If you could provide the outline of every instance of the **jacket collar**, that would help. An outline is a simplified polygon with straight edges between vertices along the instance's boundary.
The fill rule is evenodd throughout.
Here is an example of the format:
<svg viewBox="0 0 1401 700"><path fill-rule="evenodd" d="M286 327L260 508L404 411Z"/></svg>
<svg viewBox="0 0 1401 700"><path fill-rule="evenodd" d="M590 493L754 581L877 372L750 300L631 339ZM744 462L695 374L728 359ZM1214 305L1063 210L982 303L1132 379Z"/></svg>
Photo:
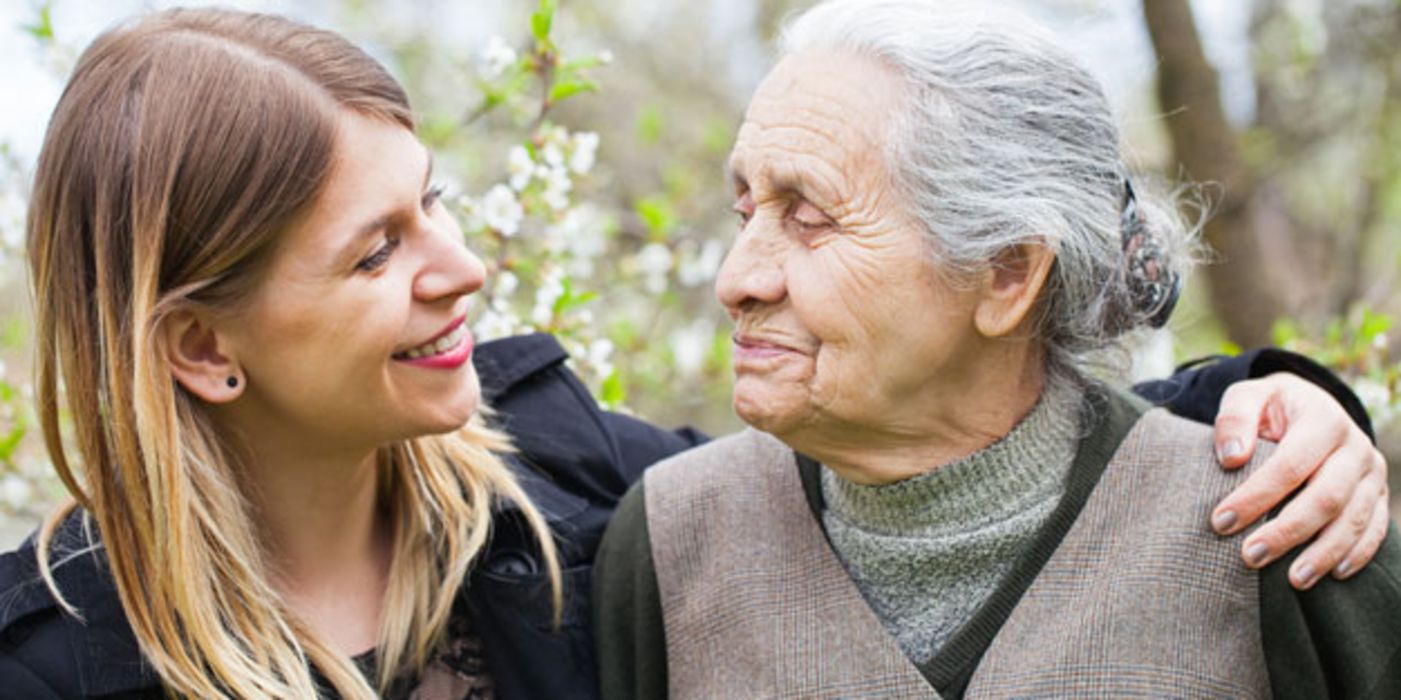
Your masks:
<svg viewBox="0 0 1401 700"><path fill-rule="evenodd" d="M73 657L76 661L79 683L84 697L160 688L160 678L145 660L122 607L95 524L90 524L86 513L78 510L64 522L55 534L51 557L54 577L59 589L77 611L81 619L60 611ZM44 592L52 606L59 607L44 586ZM27 554L33 555L33 541L26 544Z"/></svg>
<svg viewBox="0 0 1401 700"><path fill-rule="evenodd" d="M489 402L505 393L514 386L542 370L562 362L568 358L568 354L554 337L548 334L538 333L501 339L484 343L475 349L473 359L480 380L484 399Z"/></svg>
<svg viewBox="0 0 1401 700"><path fill-rule="evenodd" d="M159 677L144 658L119 599L95 525L89 527L86 512L78 511L68 518L55 534L52 558L55 582L83 619L60 613L69 631L68 638L84 696L99 696L161 687ZM564 361L568 355L551 335L537 334L483 344L474 359L482 379L483 396L490 400L543 369ZM527 493L553 518L567 517L581 509L583 501L565 494L515 460L509 460ZM26 597L33 601L30 611L59 606L40 579L29 584ZM34 543L31 537L18 554L24 559L34 561Z"/></svg>

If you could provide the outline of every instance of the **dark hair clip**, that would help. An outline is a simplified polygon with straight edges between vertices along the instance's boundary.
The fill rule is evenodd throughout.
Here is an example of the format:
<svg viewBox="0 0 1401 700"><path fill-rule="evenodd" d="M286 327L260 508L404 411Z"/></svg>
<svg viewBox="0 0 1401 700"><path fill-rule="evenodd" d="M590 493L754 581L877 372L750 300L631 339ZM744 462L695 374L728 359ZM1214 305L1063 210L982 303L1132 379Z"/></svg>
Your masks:
<svg viewBox="0 0 1401 700"><path fill-rule="evenodd" d="M1165 325L1180 297L1182 284L1181 276L1167 268L1163 249L1149 234L1130 179L1124 178L1125 195L1121 218L1122 247L1126 261L1127 281L1136 309L1142 313L1151 327L1159 328Z"/></svg>

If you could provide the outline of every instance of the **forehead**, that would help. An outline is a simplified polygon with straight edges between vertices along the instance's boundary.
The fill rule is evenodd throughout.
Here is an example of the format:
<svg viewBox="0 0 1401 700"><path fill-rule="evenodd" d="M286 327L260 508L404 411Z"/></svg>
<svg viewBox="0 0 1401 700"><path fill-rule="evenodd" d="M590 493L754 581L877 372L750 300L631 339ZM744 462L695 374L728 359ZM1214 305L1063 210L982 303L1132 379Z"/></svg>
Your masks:
<svg viewBox="0 0 1401 700"><path fill-rule="evenodd" d="M765 171L775 168L825 166L839 172L855 167L882 166L889 128L904 95L904 85L894 70L875 59L847 51L818 49L787 55L765 78L753 95L731 157L731 168L745 179L777 175ZM795 165L794 160L808 161L803 165Z"/></svg>
<svg viewBox="0 0 1401 700"><path fill-rule="evenodd" d="M421 195L429 155L413 133L399 124L361 115L345 110L338 121L334 152L325 180L309 208L289 233L290 243L299 247L328 251L347 244L367 224L404 209L411 211Z"/></svg>

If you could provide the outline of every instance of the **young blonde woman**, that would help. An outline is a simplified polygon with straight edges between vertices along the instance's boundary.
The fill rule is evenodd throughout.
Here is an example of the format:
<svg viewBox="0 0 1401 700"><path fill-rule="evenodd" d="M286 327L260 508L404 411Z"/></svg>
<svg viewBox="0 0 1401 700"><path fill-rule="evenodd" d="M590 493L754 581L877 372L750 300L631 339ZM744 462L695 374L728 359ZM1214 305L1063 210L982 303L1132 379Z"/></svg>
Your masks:
<svg viewBox="0 0 1401 700"><path fill-rule="evenodd" d="M597 693L588 625L588 567L611 509L645 466L704 439L598 411L548 336L513 339L475 349L464 320L485 273L438 197L404 92L380 65L337 35L272 16L205 10L161 12L104 34L83 54L53 117L36 176L27 242L36 304L37 397L47 450L74 499L16 551L0 556L0 696L29 698L594 697ZM1211 415L1226 383L1277 367L1254 357L1155 385L1178 409ZM1368 442L1327 397L1300 403L1326 430L1301 438L1297 462L1313 464ZM1371 510L1379 498L1357 486L1381 468L1365 447L1364 469L1323 468L1324 497ZM1274 546L1299 545L1338 515L1307 493ZM1241 521L1252 520L1299 482L1285 477L1236 498ZM1234 414L1259 415L1253 397L1296 385L1264 379L1235 394ZM1375 547L1360 533L1332 547L1361 565ZM482 397L492 401L511 438L484 425ZM1249 446L1256 425L1228 429Z"/></svg>

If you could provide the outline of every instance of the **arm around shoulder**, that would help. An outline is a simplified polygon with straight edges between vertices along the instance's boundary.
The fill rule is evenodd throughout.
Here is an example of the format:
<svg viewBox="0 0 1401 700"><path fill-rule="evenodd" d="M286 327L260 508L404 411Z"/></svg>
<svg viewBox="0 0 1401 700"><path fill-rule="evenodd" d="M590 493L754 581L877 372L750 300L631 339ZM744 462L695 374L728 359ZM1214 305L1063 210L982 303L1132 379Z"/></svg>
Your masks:
<svg viewBox="0 0 1401 700"><path fill-rule="evenodd" d="M613 517L595 558L593 587L595 644L598 656L602 696L611 700L642 700L667 697L666 646L660 597L650 549L643 482L639 481L624 497Z"/></svg>
<svg viewBox="0 0 1401 700"><path fill-rule="evenodd" d="M1287 579L1293 556L1283 558L1260 571L1260 595L1262 635L1272 689L1276 698L1401 698L1401 535L1392 523L1386 539L1371 565L1343 582L1325 578L1310 591L1295 591Z"/></svg>

